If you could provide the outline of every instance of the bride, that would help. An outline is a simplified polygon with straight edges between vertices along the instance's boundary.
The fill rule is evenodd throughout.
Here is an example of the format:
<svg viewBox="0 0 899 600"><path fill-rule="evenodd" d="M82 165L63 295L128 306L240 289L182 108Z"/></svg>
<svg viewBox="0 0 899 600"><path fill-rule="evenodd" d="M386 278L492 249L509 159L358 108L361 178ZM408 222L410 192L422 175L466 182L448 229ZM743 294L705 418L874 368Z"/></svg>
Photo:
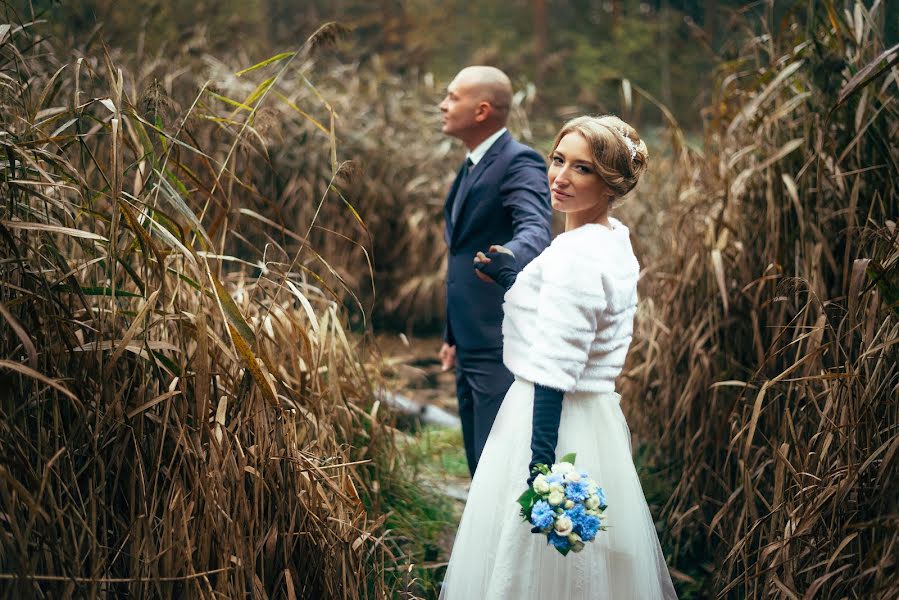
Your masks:
<svg viewBox="0 0 899 600"><path fill-rule="evenodd" d="M623 366L632 335L639 267L631 246L627 227L609 215L610 207L634 188L646 167L648 150L634 129L615 116L577 118L565 124L556 137L548 173L553 208L566 215L565 232L518 274L513 255L499 245L474 258L479 275L505 287L503 361L516 377L501 406L473 479L439 598L446 600L506 599L609 600L647 600L677 598L631 456L629 430L620 408L614 383ZM554 463L557 455L577 452L576 465L604 488L606 495L605 525L609 526L580 552L563 556L521 520L516 499L531 482L533 465Z"/></svg>

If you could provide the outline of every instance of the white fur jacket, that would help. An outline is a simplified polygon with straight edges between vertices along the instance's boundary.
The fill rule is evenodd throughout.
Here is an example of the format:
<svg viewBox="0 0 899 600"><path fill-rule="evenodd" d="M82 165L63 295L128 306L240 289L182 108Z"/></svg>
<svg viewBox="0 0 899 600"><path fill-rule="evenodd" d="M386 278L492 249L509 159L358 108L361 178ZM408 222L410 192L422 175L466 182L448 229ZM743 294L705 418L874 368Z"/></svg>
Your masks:
<svg viewBox="0 0 899 600"><path fill-rule="evenodd" d="M505 295L503 329L504 343L503 358L506 366L516 377L564 391L610 392L615 390L615 379L621 372L633 332L633 322L637 304L637 285L639 266L630 242L628 229L618 220L610 218L611 228L596 224L585 225L557 236L549 247L520 272L514 284Z"/></svg>

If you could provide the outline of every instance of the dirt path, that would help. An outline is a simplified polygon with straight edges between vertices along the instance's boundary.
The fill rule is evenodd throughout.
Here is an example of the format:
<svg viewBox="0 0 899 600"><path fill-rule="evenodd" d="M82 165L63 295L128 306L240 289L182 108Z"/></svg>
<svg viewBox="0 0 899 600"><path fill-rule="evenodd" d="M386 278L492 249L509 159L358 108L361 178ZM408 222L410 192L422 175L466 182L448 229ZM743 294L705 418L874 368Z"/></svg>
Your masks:
<svg viewBox="0 0 899 600"><path fill-rule="evenodd" d="M389 390L388 401L399 415L398 427L412 437L408 444L417 446L429 455L429 464L422 471L424 478L451 498L464 503L469 484L462 445L455 390L455 377L453 372L442 372L437 353L442 342L440 337L409 338L401 334L383 334L376 339L383 357L384 372Z"/></svg>
<svg viewBox="0 0 899 600"><path fill-rule="evenodd" d="M436 406L453 414L457 414L454 376L452 372L442 372L437 356L441 343L440 337L409 338L402 334L382 334L377 336L376 340L392 377L392 384L400 387L394 388L423 406Z"/></svg>
<svg viewBox="0 0 899 600"><path fill-rule="evenodd" d="M442 372L437 354L442 342L439 337L413 338L395 334L382 334L377 337L377 345L382 355L382 372L387 390L385 398L398 415L397 427L402 433L400 441L407 467L413 469L418 480L450 499L441 518L446 524L431 542L437 551L419 565L422 588L420 592L424 598L436 597L443 569L450 556L457 526L467 497L470 481L465 460L455 394L455 378L453 372Z"/></svg>

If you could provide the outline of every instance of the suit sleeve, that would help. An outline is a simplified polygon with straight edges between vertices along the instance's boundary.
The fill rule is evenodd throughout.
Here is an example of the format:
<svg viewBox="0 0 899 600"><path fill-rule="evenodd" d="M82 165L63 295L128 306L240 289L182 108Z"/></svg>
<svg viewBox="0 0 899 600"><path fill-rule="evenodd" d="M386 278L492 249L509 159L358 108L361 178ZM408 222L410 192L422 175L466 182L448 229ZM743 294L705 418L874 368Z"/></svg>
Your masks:
<svg viewBox="0 0 899 600"><path fill-rule="evenodd" d="M503 207L510 216L513 224L513 238L504 245L515 254L519 269L523 268L549 245L551 237L550 225L551 219L551 210L546 167L542 158L534 151L529 149L515 158L510 164L500 188Z"/></svg>

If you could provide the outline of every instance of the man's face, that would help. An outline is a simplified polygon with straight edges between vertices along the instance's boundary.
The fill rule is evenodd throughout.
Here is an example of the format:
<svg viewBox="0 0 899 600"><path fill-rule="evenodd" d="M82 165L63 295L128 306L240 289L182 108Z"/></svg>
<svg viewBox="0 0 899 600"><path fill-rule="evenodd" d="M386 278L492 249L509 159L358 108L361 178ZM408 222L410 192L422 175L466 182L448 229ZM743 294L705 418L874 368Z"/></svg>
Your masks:
<svg viewBox="0 0 899 600"><path fill-rule="evenodd" d="M439 107L443 114L442 121L442 132L447 135L463 139L467 133L478 128L484 119L478 117L483 111L481 105L484 101L479 96L477 88L471 83L466 81L465 76L459 75L449 84L446 95Z"/></svg>

